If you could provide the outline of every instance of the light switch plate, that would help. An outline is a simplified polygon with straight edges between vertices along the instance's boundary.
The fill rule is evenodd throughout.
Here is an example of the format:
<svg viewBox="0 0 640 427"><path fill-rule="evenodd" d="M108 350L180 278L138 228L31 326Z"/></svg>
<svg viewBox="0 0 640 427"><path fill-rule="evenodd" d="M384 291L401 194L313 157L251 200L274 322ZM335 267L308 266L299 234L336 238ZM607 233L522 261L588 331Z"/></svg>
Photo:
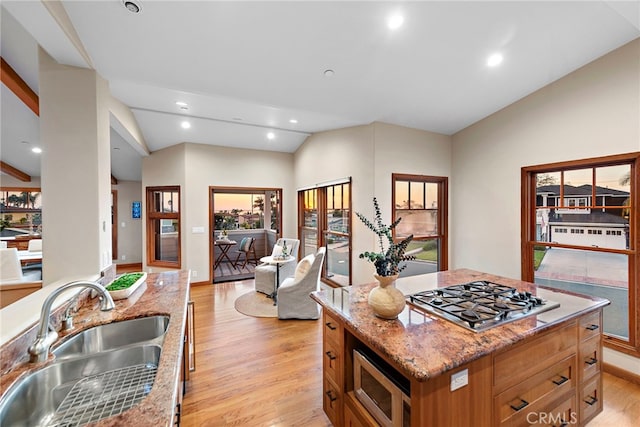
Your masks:
<svg viewBox="0 0 640 427"><path fill-rule="evenodd" d="M458 389L467 385L468 385L468 369L465 369L451 375L451 391L454 391Z"/></svg>
<svg viewBox="0 0 640 427"><path fill-rule="evenodd" d="M192 233L195 234L200 234L204 233L204 227L200 226L196 226L192 227Z"/></svg>

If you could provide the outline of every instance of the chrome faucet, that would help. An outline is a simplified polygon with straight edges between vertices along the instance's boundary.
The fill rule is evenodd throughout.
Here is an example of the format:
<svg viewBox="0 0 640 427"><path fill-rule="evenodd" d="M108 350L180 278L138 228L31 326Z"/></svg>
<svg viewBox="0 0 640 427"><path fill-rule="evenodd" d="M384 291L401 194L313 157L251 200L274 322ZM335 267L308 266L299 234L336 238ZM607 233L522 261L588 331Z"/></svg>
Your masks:
<svg viewBox="0 0 640 427"><path fill-rule="evenodd" d="M54 343L58 336L57 332L50 327L49 319L52 305L54 300L65 291L72 288L90 288L94 290L99 294L101 301L100 311L107 311L112 310L115 306L112 297L104 287L98 283L89 281L74 281L59 287L50 294L43 303L37 337L33 344L29 347L30 359L32 363L47 361L50 346Z"/></svg>

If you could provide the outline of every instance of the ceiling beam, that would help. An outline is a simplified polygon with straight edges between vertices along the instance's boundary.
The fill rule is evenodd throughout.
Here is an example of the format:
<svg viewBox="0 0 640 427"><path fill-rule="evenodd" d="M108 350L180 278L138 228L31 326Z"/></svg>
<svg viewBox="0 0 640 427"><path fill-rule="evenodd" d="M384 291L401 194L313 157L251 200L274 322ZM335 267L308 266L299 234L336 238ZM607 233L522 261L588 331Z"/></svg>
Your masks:
<svg viewBox="0 0 640 427"><path fill-rule="evenodd" d="M38 96L1 56L0 58L0 67L1 71L0 76L2 82L29 108L39 117L39 100Z"/></svg>
<svg viewBox="0 0 640 427"><path fill-rule="evenodd" d="M0 172L4 173L24 182L31 182L31 176L0 160Z"/></svg>

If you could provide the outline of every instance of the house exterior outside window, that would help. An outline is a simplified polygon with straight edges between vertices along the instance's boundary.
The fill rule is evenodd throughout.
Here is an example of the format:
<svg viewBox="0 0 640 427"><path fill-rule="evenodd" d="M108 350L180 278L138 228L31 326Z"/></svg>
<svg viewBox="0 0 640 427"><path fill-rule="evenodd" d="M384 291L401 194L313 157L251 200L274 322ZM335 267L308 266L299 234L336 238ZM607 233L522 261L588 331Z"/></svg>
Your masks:
<svg viewBox="0 0 640 427"><path fill-rule="evenodd" d="M413 234L413 239L407 248L407 254L414 256L415 260L405 262L406 268L401 272L401 276L407 276L434 272L448 269L448 179L443 177L403 174L392 174L392 197L393 201L392 214L393 220L402 219L394 231L394 239L399 240Z"/></svg>
<svg viewBox="0 0 640 427"><path fill-rule="evenodd" d="M603 326L606 346L634 355L640 355L640 326L638 321L640 310L640 228L639 203L637 191L640 187L640 152L620 155L531 166L522 168L522 279L553 288L607 299L612 303L603 310Z"/></svg>

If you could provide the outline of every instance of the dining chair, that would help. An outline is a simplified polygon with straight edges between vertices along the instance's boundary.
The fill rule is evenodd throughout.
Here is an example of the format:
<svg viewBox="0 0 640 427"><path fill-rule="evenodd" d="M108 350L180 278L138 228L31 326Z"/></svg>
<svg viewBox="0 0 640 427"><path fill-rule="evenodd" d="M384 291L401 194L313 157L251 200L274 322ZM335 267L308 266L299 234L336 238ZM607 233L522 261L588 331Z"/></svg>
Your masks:
<svg viewBox="0 0 640 427"><path fill-rule="evenodd" d="M28 248L27 248L29 252L41 252L42 250L42 239L30 239L28 243Z"/></svg>
<svg viewBox="0 0 640 427"><path fill-rule="evenodd" d="M241 240L238 251L238 255L233 263L233 267L236 268L240 261L240 257L244 257L242 265L240 268L244 268L247 263L256 265L257 267L258 262L254 246L255 240L253 237L246 237Z"/></svg>
<svg viewBox="0 0 640 427"><path fill-rule="evenodd" d="M0 248L0 284L31 282L41 280L41 271L32 271L23 273L23 272L19 258L17 248Z"/></svg>

